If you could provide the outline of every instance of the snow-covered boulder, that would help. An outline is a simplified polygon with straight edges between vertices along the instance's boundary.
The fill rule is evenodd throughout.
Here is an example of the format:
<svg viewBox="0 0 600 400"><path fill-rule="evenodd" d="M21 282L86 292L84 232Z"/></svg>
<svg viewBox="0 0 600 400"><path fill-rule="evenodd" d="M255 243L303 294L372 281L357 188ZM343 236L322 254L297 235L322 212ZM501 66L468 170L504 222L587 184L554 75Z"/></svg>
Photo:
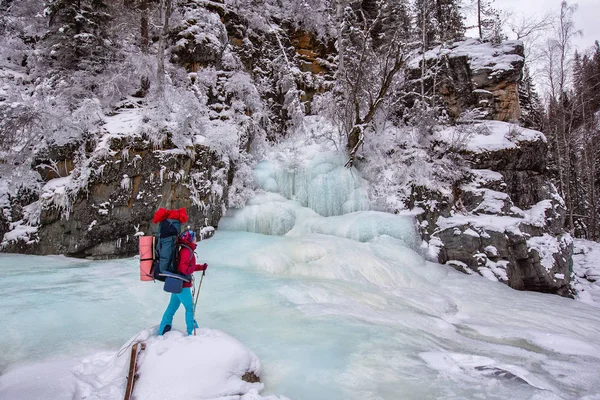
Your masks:
<svg viewBox="0 0 600 400"><path fill-rule="evenodd" d="M471 162L474 168L498 171L511 170L522 170L544 172L547 164L547 142L545 137L541 132L521 127L515 124L498 121L488 121L482 124L475 124L471 130L462 152L464 157ZM451 136L456 127L449 127L440 134L444 137Z"/></svg>

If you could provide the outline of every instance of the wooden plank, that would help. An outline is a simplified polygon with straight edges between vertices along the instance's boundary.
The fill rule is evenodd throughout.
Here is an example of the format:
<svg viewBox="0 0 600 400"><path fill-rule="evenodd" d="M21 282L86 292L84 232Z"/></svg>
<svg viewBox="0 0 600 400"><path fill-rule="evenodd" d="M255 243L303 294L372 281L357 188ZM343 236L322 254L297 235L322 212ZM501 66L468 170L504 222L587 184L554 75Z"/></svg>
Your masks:
<svg viewBox="0 0 600 400"><path fill-rule="evenodd" d="M124 400L130 400L132 395L135 382L137 378L136 369L137 371L137 365L138 347L139 343L135 343L131 350L130 363L128 376L127 381L127 385Z"/></svg>

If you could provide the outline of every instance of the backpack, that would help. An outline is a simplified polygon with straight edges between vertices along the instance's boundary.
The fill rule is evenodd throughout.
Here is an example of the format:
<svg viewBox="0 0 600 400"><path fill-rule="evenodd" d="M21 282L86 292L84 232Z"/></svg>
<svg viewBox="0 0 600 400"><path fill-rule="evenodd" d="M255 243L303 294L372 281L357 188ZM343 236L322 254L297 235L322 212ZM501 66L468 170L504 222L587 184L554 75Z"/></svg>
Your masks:
<svg viewBox="0 0 600 400"><path fill-rule="evenodd" d="M181 274L178 269L179 259L179 254L183 246L190 250L190 260L194 251L188 246L179 242L178 237L181 229L181 225L180 221L173 219L167 219L160 223L158 232L155 237L155 252L153 264L153 279L165 282L166 276L177 275L184 277L186 281L192 278Z"/></svg>

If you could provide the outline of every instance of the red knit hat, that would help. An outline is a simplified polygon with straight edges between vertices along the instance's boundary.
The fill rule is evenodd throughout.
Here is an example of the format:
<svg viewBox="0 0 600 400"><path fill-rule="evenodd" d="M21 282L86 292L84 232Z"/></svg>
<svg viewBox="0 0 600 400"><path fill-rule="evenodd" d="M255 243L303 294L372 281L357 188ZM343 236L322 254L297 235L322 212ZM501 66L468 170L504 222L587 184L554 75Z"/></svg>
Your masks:
<svg viewBox="0 0 600 400"><path fill-rule="evenodd" d="M196 237L196 235L194 231L190 230L185 230L179 237L180 239L187 242L192 243Z"/></svg>

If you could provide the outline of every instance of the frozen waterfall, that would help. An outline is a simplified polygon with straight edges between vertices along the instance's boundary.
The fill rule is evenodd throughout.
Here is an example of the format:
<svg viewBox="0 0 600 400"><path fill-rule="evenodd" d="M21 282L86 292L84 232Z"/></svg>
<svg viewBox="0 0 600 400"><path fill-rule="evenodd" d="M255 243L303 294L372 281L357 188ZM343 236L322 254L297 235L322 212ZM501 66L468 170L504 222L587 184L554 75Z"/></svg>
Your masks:
<svg viewBox="0 0 600 400"><path fill-rule="evenodd" d="M342 152L324 151L315 145L295 150L293 158L283 151L272 157L273 161L261 161L254 170L254 179L261 192L249 201L243 209L230 211L221 221L219 226L222 230L245 231L273 235L298 234L310 232L341 236L364 242L383 234L404 240L410 247L415 247L416 233L410 220L388 214L372 212L365 214L369 207L367 184L356 169L343 167L347 158ZM354 213L352 217L336 217Z"/></svg>

